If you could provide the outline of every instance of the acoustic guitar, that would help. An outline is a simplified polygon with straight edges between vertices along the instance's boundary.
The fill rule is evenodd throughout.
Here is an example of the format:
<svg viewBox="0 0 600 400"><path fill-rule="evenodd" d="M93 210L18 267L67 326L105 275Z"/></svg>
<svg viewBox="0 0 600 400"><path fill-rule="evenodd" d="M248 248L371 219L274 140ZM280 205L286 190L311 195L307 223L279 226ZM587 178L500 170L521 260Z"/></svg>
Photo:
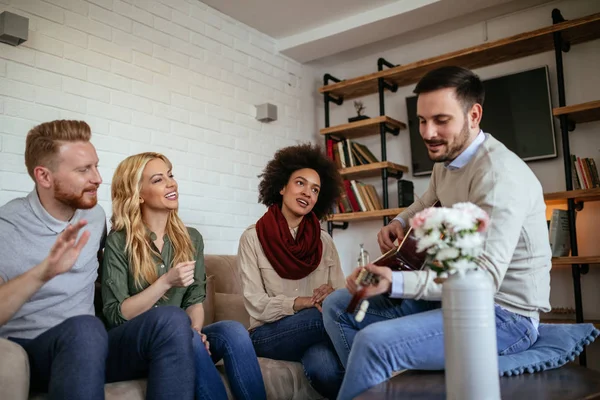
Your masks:
<svg viewBox="0 0 600 400"><path fill-rule="evenodd" d="M425 266L426 257L427 255L425 251L421 252L417 252L417 247L418 241L414 234L412 227L410 227L397 247L391 249L373 261L373 264L380 266L385 266L395 271L415 271L422 270ZM346 311L350 313L354 313L359 303L364 297L364 293L369 285L375 285L379 282L380 276L368 271L364 267L359 273L356 280L358 290L356 291L347 307ZM369 303L365 303L366 305L361 306L361 310L364 312ZM432 207L440 207L440 202L436 201Z"/></svg>

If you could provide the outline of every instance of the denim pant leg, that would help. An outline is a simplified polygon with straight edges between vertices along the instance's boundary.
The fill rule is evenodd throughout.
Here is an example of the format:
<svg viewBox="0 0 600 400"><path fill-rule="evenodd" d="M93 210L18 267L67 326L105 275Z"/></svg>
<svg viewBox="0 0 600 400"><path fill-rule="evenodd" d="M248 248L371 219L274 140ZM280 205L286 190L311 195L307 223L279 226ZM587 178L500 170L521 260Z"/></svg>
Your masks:
<svg viewBox="0 0 600 400"><path fill-rule="evenodd" d="M530 318L513 313L495 304L496 327L498 354L503 355L515 354L529 349L538 339L538 332Z"/></svg>
<svg viewBox="0 0 600 400"><path fill-rule="evenodd" d="M364 391L390 378L395 371L406 369L439 370L444 370L444 345L442 309L435 309L398 318L390 319L372 323L359 331L354 337L346 368L346 373L339 394L338 399L344 400L353 398ZM408 301L402 303L408 305Z"/></svg>
<svg viewBox="0 0 600 400"><path fill-rule="evenodd" d="M31 390L35 392L48 392L48 400L76 400L81 399L104 400L105 369L108 350L108 342L106 330L101 321L94 316L83 315L70 318L33 339L26 339L8 338L24 347L28 355L30 366L30 380Z"/></svg>
<svg viewBox="0 0 600 400"><path fill-rule="evenodd" d="M374 298L369 309L371 316L367 315L360 325L355 322L347 326L345 318L340 319L341 330L334 323L335 331L340 337L345 332L358 329L350 342L351 350L347 362L346 373L337 399L351 399L368 389L390 378L395 371L406 369L437 370L444 370L444 350L443 313L440 302L404 300L394 311L399 317L390 319L382 319L379 314L384 310L377 310L378 299ZM529 319L496 307L496 327L499 354L507 354L526 350L537 340L537 333ZM343 309L338 309L339 315L343 315ZM339 303L345 307L346 302ZM367 326L358 326L364 325L367 320Z"/></svg>
<svg viewBox="0 0 600 400"><path fill-rule="evenodd" d="M320 394L328 399L334 399L336 398L342 383L344 375L344 369L330 340L312 345L306 350L301 359L302 364L306 375L310 382L312 387Z"/></svg>
<svg viewBox="0 0 600 400"><path fill-rule="evenodd" d="M195 372L192 339L191 321L185 312L181 308L172 306L161 306L147 311L108 332L109 349L106 372L107 382L122 381L147 377L147 388L146 399L151 400L166 399L193 399Z"/></svg>
<svg viewBox="0 0 600 400"><path fill-rule="evenodd" d="M328 296L323 303L323 323L343 365L347 366L348 360L355 336L362 329L373 323L401 317L407 315L435 309L440 307L440 302L391 299L387 296L380 295L369 299L369 307L363 320L359 323L355 319L355 314L346 313L346 309L352 297L346 289L339 289Z"/></svg>
<svg viewBox="0 0 600 400"><path fill-rule="evenodd" d="M266 392L262 375L254 347L247 330L242 324L236 321L219 321L204 327L203 331L209 340L212 359L215 363L223 359L226 372L233 396L238 400L266 400Z"/></svg>
<svg viewBox="0 0 600 400"><path fill-rule="evenodd" d="M219 373L200 336L196 331L193 331L193 338L192 340L196 371L195 380L196 393L195 400L227 400L227 393L224 385Z"/></svg>
<svg viewBox="0 0 600 400"><path fill-rule="evenodd" d="M324 328L322 314L315 308L309 308L275 322L262 325L251 332L251 338L258 356L281 360L302 362L306 375L314 389L324 396L334 398L339 388L343 374L343 368L336 355L329 338Z"/></svg>

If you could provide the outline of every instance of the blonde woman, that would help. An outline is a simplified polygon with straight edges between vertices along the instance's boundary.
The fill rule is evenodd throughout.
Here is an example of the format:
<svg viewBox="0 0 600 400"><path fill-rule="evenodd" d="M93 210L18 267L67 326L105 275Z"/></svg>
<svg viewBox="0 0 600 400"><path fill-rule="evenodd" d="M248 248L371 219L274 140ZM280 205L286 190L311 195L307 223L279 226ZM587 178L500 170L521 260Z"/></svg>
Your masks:
<svg viewBox="0 0 600 400"><path fill-rule="evenodd" d="M111 233L107 237L102 270L103 312L110 326L117 326L155 307L167 305L180 307L185 309L191 321L196 370L196 399L227 399L226 392L214 363L223 358L233 395L238 399L266 399L262 376L251 340L243 325L234 321L222 321L204 327L205 272L202 237L196 229L185 226L178 215L178 187L172 172L172 164L164 155L156 153L141 153L127 158L119 164L114 174L111 190L113 209Z"/></svg>

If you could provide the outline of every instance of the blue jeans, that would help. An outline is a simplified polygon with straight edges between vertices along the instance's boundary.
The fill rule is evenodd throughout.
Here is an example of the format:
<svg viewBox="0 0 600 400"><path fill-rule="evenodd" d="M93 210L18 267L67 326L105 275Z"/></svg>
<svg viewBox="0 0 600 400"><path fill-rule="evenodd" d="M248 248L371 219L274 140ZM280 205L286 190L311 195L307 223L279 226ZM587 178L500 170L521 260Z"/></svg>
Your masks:
<svg viewBox="0 0 600 400"><path fill-rule="evenodd" d="M85 399L104 400L104 383L144 378L148 378L146 399L193 399L195 370L192 352L190 321L185 312L177 307L160 307L154 308L107 332L101 321L94 316L87 315L70 318L33 339L9 338L24 348L28 355L30 366L30 387L33 392L48 392L48 399L73 400Z"/></svg>
<svg viewBox="0 0 600 400"><path fill-rule="evenodd" d="M277 321L260 326L251 331L250 336L258 356L287 361L300 361L303 366L305 373L313 388L323 396L332 399L336 397L343 378L343 370L332 344L324 328L322 314L315 308L308 308L300 311L293 315L285 317Z"/></svg>
<svg viewBox="0 0 600 400"><path fill-rule="evenodd" d="M261 400L266 399L266 393L263 378L253 346L247 331L241 323L234 321L221 321L205 326L202 330L207 337L210 345L210 356L202 341L200 335L194 331L193 340L193 347L196 364L196 400L203 400L228 399L227 394L219 373L214 365L223 358L226 373L233 396L238 400L246 399L251 400Z"/></svg>
<svg viewBox="0 0 600 400"><path fill-rule="evenodd" d="M443 315L440 302L417 300L400 300L381 295L369 299L370 305L363 321L359 323L345 311L351 296L345 288L328 295L323 304L323 316L325 327L346 370L345 376L337 399L351 399L370 388L390 378L394 371L408 369L431 370L444 370L444 360ZM516 353L526 350L536 342L538 334L530 319L495 306L498 354L503 355Z"/></svg>

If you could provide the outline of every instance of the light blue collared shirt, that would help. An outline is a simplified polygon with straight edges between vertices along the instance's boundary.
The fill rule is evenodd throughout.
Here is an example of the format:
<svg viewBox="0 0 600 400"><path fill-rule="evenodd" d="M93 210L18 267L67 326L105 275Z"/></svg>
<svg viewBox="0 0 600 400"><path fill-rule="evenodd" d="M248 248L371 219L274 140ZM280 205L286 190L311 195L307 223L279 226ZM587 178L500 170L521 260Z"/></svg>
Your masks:
<svg viewBox="0 0 600 400"><path fill-rule="evenodd" d="M480 146L485 140L486 137L484 132L481 129L479 133L476 137L468 147L463 152L447 165L445 167L450 170L454 170L459 169L463 167L473 158Z"/></svg>

